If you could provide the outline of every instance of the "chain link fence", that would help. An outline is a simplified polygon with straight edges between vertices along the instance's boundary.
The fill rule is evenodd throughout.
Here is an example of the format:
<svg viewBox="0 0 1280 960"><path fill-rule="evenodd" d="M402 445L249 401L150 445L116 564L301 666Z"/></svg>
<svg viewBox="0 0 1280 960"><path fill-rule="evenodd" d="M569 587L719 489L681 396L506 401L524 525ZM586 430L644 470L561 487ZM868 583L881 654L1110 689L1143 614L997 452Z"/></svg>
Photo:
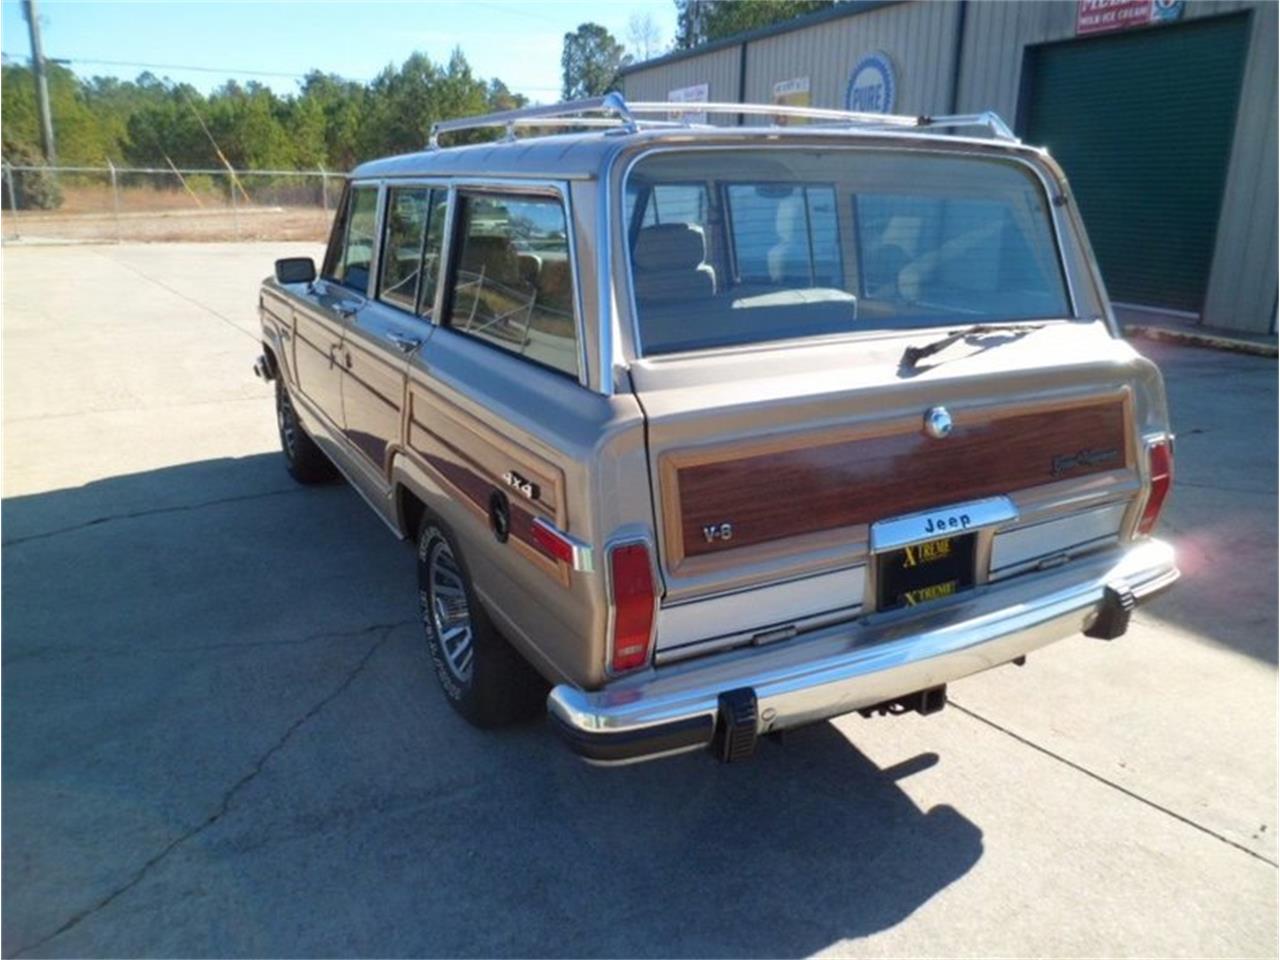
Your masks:
<svg viewBox="0 0 1280 960"><path fill-rule="evenodd" d="M83 242L272 240L324 241L335 209L346 175L319 169L312 171L59 166L55 167L15 165L2 163L0 230L4 240Z"/></svg>

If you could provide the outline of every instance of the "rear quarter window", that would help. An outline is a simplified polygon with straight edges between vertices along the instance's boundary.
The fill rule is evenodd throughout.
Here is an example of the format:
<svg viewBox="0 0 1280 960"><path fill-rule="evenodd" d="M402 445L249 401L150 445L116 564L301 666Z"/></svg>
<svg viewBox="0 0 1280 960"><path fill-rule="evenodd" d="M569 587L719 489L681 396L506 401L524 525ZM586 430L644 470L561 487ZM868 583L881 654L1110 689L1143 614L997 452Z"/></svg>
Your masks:
<svg viewBox="0 0 1280 960"><path fill-rule="evenodd" d="M445 322L453 330L530 361L576 378L579 371L579 348L574 307L573 275L565 209L559 197L509 194L459 192L456 234L457 248Z"/></svg>

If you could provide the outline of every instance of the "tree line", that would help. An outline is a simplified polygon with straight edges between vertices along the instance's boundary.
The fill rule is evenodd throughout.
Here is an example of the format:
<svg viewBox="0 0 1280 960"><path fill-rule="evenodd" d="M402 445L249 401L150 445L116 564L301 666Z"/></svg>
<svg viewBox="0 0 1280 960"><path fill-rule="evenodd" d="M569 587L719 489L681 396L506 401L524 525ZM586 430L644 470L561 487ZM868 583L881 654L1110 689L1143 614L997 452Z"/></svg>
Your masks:
<svg viewBox="0 0 1280 960"><path fill-rule="evenodd" d="M190 85L163 80L146 71L132 81L108 77L80 78L64 67L51 63L47 68L58 158L60 165L104 166L107 162L127 166L222 168L219 152L237 169L348 170L366 158L423 149L432 123L443 119L522 106L527 98L510 90L501 80L477 78L460 50L442 65L417 52L398 67L389 66L368 84L317 71L307 74L294 95L280 95L261 83L228 81L206 96ZM39 123L32 70L27 65L5 64L0 82L0 104L4 117L0 148L11 163L41 162Z"/></svg>
<svg viewBox="0 0 1280 960"><path fill-rule="evenodd" d="M50 63L47 68L58 161L67 166L123 166L221 168L224 160L238 170L346 170L369 158L422 149L434 121L522 106L527 100L498 79L477 77L460 49L443 64L416 52L398 66L390 65L367 83L316 70L305 75L295 93L281 95L261 83L229 80L206 95L193 86L143 72L134 81L102 76L81 78L64 66ZM832 0L676 0L678 30L670 45L663 44L651 17L639 14L628 27L629 49L602 26L587 22L565 36L561 62L564 98L597 96L620 86L619 71L630 62L689 47L831 5ZM12 165L42 164L33 70L22 63L4 63L0 77L1 153Z"/></svg>

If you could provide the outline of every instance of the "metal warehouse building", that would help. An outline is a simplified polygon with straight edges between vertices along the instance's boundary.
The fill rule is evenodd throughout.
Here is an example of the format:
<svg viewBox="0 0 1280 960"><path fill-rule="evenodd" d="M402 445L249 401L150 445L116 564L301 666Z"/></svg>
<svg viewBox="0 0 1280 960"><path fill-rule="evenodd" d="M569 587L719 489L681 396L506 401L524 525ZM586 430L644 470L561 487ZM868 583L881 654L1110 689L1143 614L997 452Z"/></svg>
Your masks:
<svg viewBox="0 0 1280 960"><path fill-rule="evenodd" d="M1277 331L1277 3L1240 0L1052 0L1048 2L996 2L992 0L850 0L825 11L632 66L623 73L628 99L681 101L694 114L697 101L762 102L912 114L999 112L1025 141L1047 146L1066 169L1112 297L1116 304L1155 309L1215 327L1266 335Z"/></svg>

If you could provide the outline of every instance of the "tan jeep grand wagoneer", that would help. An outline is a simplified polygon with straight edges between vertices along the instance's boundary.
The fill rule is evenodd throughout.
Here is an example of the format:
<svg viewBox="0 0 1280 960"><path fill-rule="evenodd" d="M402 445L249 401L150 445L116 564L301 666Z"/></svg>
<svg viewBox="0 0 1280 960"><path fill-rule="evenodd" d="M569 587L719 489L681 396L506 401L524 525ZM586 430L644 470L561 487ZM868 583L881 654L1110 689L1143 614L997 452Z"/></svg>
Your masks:
<svg viewBox="0 0 1280 960"><path fill-rule="evenodd" d="M282 260L262 288L263 377L273 379L286 466L304 484L343 474L399 537L415 537L425 642L446 697L468 721L488 727L547 707L570 748L594 762L624 762L710 746L724 760L749 756L759 735L849 712L933 711L945 704L945 684L1076 634L1119 637L1135 604L1178 578L1173 549L1151 536L1172 481L1172 442L1160 373L1120 338L1067 182L1044 151L1020 144L995 116L912 118L745 104L699 104L699 112L749 121L796 113L807 126L711 126L686 122L667 104L629 104L616 96L438 124L427 151L368 163L352 172L319 276L310 260ZM467 146L436 142L497 127L506 138Z"/></svg>

